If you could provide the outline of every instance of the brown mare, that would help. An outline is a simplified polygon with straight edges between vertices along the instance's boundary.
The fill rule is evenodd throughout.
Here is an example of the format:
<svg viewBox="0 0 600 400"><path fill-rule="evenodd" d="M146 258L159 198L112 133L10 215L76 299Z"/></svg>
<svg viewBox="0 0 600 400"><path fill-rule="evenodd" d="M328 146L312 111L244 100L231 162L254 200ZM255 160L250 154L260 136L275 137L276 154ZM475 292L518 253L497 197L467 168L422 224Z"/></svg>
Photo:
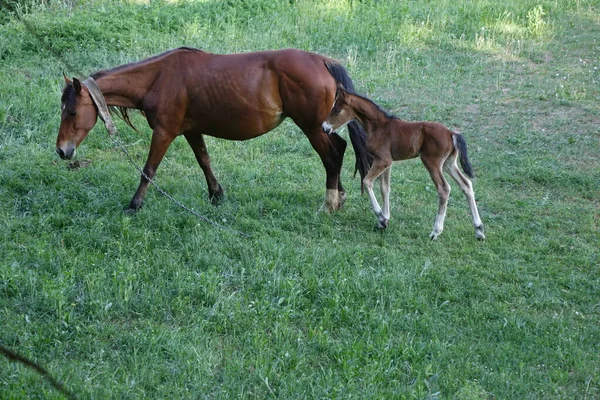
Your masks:
<svg viewBox="0 0 600 400"><path fill-rule="evenodd" d="M457 157L466 175L473 178L472 168L467 157L466 142L460 134L453 132L441 124L434 122L408 122L390 115L369 99L349 93L339 86L336 96L335 104L322 126L324 131L333 134L334 130L351 120L357 120L367 131L367 150L374 158L372 166L362 181L367 189L374 212L378 218L378 224L381 229L387 227L390 216L389 203L391 165L393 161L410 159L420 157L437 189L439 200L439 208L430 237L433 241L440 235L443 229L450 189L443 173L443 168L458 183L465 195L471 211L476 238L481 240L485 239L483 227L476 205L472 183L457 167ZM373 192L373 183L381 174L380 183L384 206L382 211Z"/></svg>
<svg viewBox="0 0 600 400"><path fill-rule="evenodd" d="M109 107L117 109L130 126L127 109L141 109L153 131L150 150L143 172L149 179L153 177L170 144L178 135L183 134L193 151L207 181L209 197L215 204L223 197L223 189L213 174L203 135L232 140L245 140L255 138L277 127L286 117L290 117L304 133L320 157L326 171L326 192L323 209L330 211L338 210L346 199L340 176L346 141L336 134L328 135L322 131L321 124L333 105L337 86L341 85L353 93L353 84L345 69L336 61L320 55L292 49L238 54L220 55L189 48L179 48L148 59L92 74ZM76 79L65 78L66 83L61 100L61 121L55 150L62 159L70 159L76 154L76 149L96 123L99 112L86 86ZM356 167L363 177L371 164L365 146L366 134L359 124L349 125L349 133L356 155ZM139 186L129 205L129 209L136 210L142 205L148 186L148 180L143 174Z"/></svg>

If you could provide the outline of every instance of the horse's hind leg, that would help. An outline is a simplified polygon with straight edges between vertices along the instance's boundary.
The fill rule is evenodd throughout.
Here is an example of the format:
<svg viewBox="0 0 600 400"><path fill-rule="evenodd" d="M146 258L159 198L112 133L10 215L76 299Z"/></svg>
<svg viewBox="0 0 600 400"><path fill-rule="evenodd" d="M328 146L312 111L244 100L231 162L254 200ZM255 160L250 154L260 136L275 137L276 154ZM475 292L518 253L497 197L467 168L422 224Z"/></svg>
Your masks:
<svg viewBox="0 0 600 400"><path fill-rule="evenodd" d="M343 161L343 158L347 145L346 141L340 136L335 132L328 135L337 153L341 154L340 165L340 171L338 171L338 186L339 204L339 208L343 207L346 200L347 196L346 192L342 185L341 176L341 169Z"/></svg>
<svg viewBox="0 0 600 400"><path fill-rule="evenodd" d="M434 222L433 229L429 236L431 240L436 240L443 231L449 195L451 190L442 172L442 160L438 157L429 158L422 156L421 158L431 177L431 178L435 185L438 193L438 201L439 199L438 212Z"/></svg>
<svg viewBox="0 0 600 400"><path fill-rule="evenodd" d="M224 192L222 187L216 179L213 173L210 163L210 158L206 148L205 142L202 134L195 132L185 132L184 136L195 154L196 159L204 173L207 182L209 198L213 204L217 204L224 198Z"/></svg>
<svg viewBox="0 0 600 400"><path fill-rule="evenodd" d="M485 238L483 225L479 215L475 199L473 187L472 183L459 169L456 162L457 157L457 153L455 153L445 162L445 169L458 184L465 195L470 209L474 227L475 227L475 235L478 240L484 240Z"/></svg>
<svg viewBox="0 0 600 400"><path fill-rule="evenodd" d="M155 128L153 132L150 150L148 156L146 163L143 169L143 173L140 179L140 183L136 192L130 202L128 210L135 211L141 207L148 189L149 179L153 178L159 165L163 158L168 148L175 136L160 128Z"/></svg>
<svg viewBox="0 0 600 400"><path fill-rule="evenodd" d="M326 171L326 193L324 202L320 210L330 212L339 210L345 199L345 193L340 181L340 174L346 143L339 135L329 135L323 132L320 126L310 129L311 130L302 128L305 134L308 138L312 146L319 155Z"/></svg>

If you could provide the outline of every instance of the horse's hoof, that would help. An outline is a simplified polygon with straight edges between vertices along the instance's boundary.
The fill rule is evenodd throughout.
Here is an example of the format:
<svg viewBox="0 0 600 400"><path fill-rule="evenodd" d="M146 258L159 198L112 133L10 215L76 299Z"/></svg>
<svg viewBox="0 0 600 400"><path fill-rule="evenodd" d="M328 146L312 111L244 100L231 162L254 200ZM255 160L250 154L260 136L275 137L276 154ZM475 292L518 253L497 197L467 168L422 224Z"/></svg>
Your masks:
<svg viewBox="0 0 600 400"><path fill-rule="evenodd" d="M221 205L225 197L223 192L220 192L209 195L209 199L212 205L216 206Z"/></svg>
<svg viewBox="0 0 600 400"><path fill-rule="evenodd" d="M441 233L442 232L437 232L437 234L434 230L429 236L429 237L432 241L437 240L437 239Z"/></svg>
<svg viewBox="0 0 600 400"><path fill-rule="evenodd" d="M133 215L137 213L137 212L141 207L141 205L136 207L130 204L125 210L125 213L131 215Z"/></svg>
<svg viewBox="0 0 600 400"><path fill-rule="evenodd" d="M389 220L384 218L383 219L379 219L378 224L378 228L381 230L386 229L388 226Z"/></svg>
<svg viewBox="0 0 600 400"><path fill-rule="evenodd" d="M325 201L318 210L317 213L323 213L330 214L334 211Z"/></svg>
<svg viewBox="0 0 600 400"><path fill-rule="evenodd" d="M475 233L477 241L478 240L485 240L486 238L484 233L483 226L479 226L475 228Z"/></svg>
<svg viewBox="0 0 600 400"><path fill-rule="evenodd" d="M216 206L220 205L224 199L224 191L221 185L219 183L218 189L215 191L210 191L209 189L209 199L212 204Z"/></svg>
<svg viewBox="0 0 600 400"><path fill-rule="evenodd" d="M347 197L347 195L345 191L339 191L339 208L341 209L344 205L346 201Z"/></svg>
<svg viewBox="0 0 600 400"><path fill-rule="evenodd" d="M320 212L332 213L340 209L341 204L340 203L339 194L337 189L327 189L325 197L324 202L319 211Z"/></svg>

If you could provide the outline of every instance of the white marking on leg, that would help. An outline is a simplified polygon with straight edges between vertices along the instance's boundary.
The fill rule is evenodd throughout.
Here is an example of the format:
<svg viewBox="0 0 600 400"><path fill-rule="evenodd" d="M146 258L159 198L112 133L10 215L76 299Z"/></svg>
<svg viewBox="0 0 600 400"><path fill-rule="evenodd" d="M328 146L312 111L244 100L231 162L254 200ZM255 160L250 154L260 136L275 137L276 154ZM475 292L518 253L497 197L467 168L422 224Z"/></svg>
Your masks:
<svg viewBox="0 0 600 400"><path fill-rule="evenodd" d="M430 235L431 240L436 240L443 231L447 208L448 199L450 194L451 189L444 177L440 167L437 178L440 181L434 181L437 187L439 203L438 208L438 212L435 219L434 223L433 230Z"/></svg>
<svg viewBox="0 0 600 400"><path fill-rule="evenodd" d="M391 169L392 165L390 165L382 174L380 178L381 180L380 185L381 183L381 188L383 203L383 215L386 220L390 220L390 192L391 190L390 185L390 181Z"/></svg>
<svg viewBox="0 0 600 400"><path fill-rule="evenodd" d="M367 190L372 207L373 211L378 218L379 226L381 228L387 227L387 219L383 214L380 206L377 200L373 190L373 182L380 176L382 172L386 170L389 166L379 159L376 159L370 169L365 178L363 179L363 183Z"/></svg>
<svg viewBox="0 0 600 400"><path fill-rule="evenodd" d="M476 238L484 241L485 237L483 230L483 225L479 215L475 199L473 187L472 183L459 169L456 162L456 156L452 161L452 162L445 165L446 169L454 180L458 183L466 198L469 206L475 231Z"/></svg>
<svg viewBox="0 0 600 400"><path fill-rule="evenodd" d="M326 192L324 202L319 211L319 212L323 211L329 213L338 210L340 205L339 200L339 193L337 189L327 189Z"/></svg>

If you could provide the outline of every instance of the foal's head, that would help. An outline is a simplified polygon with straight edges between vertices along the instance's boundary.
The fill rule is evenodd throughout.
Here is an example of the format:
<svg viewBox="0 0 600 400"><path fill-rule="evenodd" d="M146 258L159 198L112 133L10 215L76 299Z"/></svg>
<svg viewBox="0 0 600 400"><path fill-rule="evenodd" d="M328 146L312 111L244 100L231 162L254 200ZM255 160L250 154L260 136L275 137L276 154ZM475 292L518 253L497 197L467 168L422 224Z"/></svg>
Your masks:
<svg viewBox="0 0 600 400"><path fill-rule="evenodd" d="M322 128L325 133L331 133L355 118L355 116L348 104L348 94L344 88L338 85L335 99L333 107L323 123Z"/></svg>
<svg viewBox="0 0 600 400"><path fill-rule="evenodd" d="M70 80L65 75L65 86L61 100L61 122L56 144L56 153L63 159L72 159L76 152L76 148L85 138L96 122L98 114L93 101L86 87L77 79Z"/></svg>

